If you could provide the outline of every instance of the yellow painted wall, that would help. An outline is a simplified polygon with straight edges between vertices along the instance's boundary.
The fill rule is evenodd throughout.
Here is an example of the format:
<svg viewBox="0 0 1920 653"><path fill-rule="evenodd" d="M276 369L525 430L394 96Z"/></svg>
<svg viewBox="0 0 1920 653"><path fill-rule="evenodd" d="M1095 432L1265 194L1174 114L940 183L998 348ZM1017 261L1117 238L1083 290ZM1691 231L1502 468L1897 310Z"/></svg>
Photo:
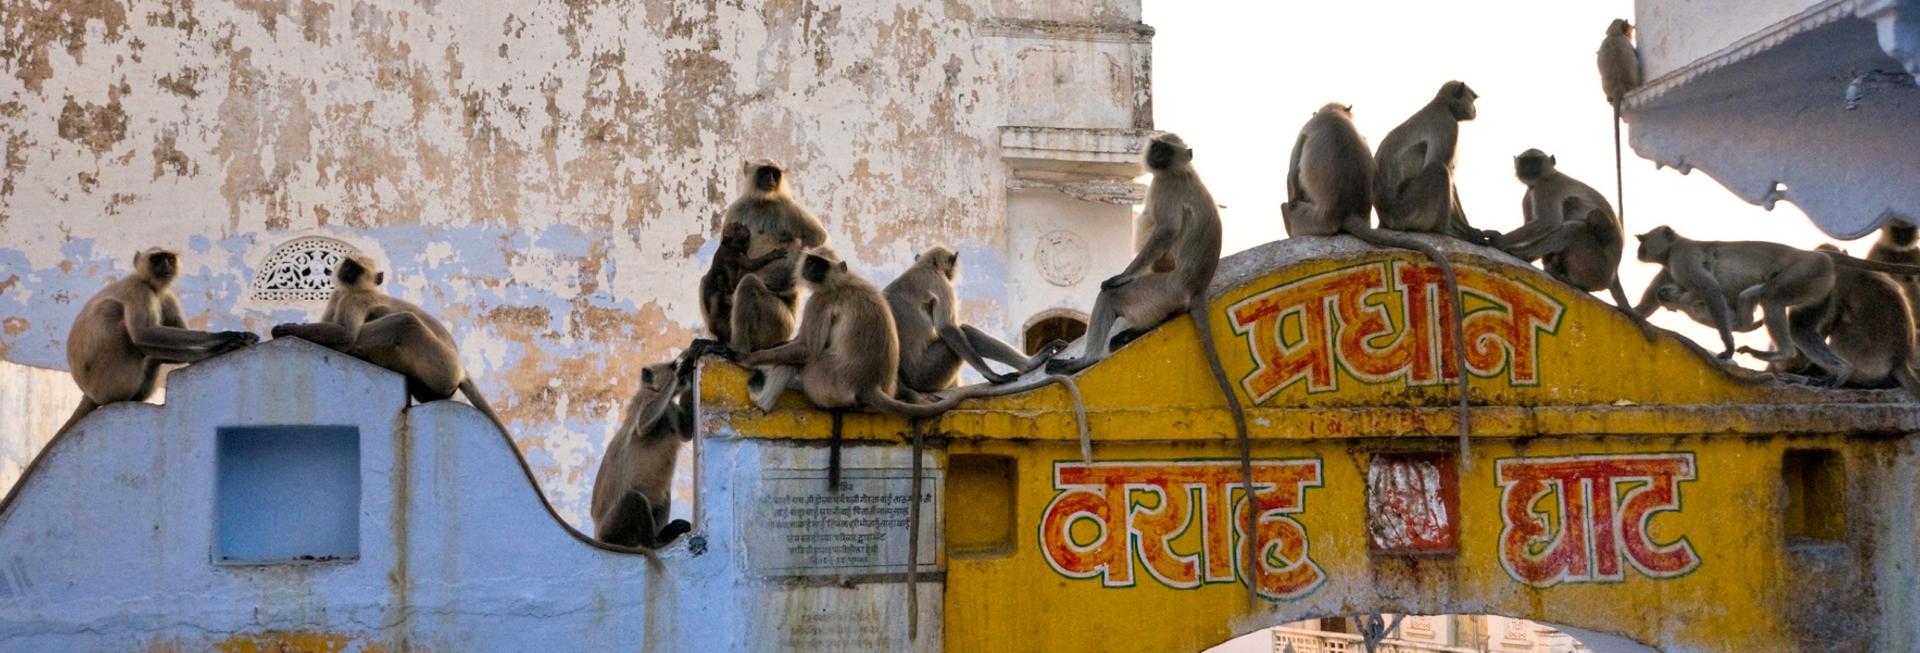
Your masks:
<svg viewBox="0 0 1920 653"><path fill-rule="evenodd" d="M1056 388L966 404L931 425L949 457L948 528L984 528L1012 518L1010 547L982 546L979 533L947 533L967 550L947 557L944 634L949 651L1061 650L1196 651L1257 628L1302 618L1366 612L1503 614L1626 636L1671 651L1794 650L1815 642L1883 644L1869 631L1881 608L1868 591L1876 555L1906 555L1875 540L1890 527L1878 505L1911 492L1879 483L1917 426L1914 408L1892 392L1832 391L1754 382L1729 373L1671 333L1652 342L1611 307L1529 268L1472 256L1456 256L1482 364L1475 366L1472 452L1458 472L1458 551L1413 557L1368 552L1368 464L1378 453L1455 453L1452 383L1420 384L1413 357L1388 374L1395 337L1427 338L1433 363L1444 360L1436 325L1408 328L1406 298L1424 294L1389 284L1405 270L1416 281L1426 267L1417 256L1350 249L1307 257L1284 241L1250 253L1283 261L1215 296L1213 330L1223 361L1249 411L1256 461L1315 463L1319 482L1302 486L1299 506L1263 515L1263 523L1289 522L1304 531L1305 554L1323 578L1249 614L1246 586L1227 578L1185 589L1149 574L1141 544L1129 545L1131 581L1126 587L1061 571L1042 548L1042 516L1070 489L1055 484L1057 470L1082 466L1067 395ZM1150 523L1160 505L1151 471L1180 475L1217 465L1239 477L1231 424L1187 320L1177 319L1079 376L1092 424L1095 464L1130 463L1141 484L1108 499ZM1611 502L1600 488L1579 496L1616 512L1579 523L1626 528L1620 514L1646 515L1647 546L1685 550L1692 561L1679 570L1638 568L1616 538L1613 578L1528 583L1503 566L1502 533L1535 518L1548 535L1568 530L1558 498L1598 483L1570 481L1538 502L1505 502L1500 473L1563 458L1572 469L1616 468ZM748 437L815 439L826 436L830 420L791 394L779 410L764 415L745 404L745 371L722 364L704 376L702 410ZM1348 339L1388 353L1331 355L1332 375L1280 385L1256 379L1291 347L1313 349L1300 327L1321 304L1348 330L1378 319L1379 332ZM1783 477L1783 459L1804 450L1829 453L1826 485L1815 483L1816 505L1846 512L1796 517L1792 524L1826 523L1829 540L1788 542L1789 494L1797 476ZM1164 550L1206 566L1202 504L1192 497L1188 525ZM847 420L847 438L901 443L907 424L889 417L856 415ZM1006 456L1013 466L1010 482L967 473L979 455ZM1631 511L1662 488L1678 492L1672 511ZM1669 480L1630 477L1635 465L1680 465ZM1273 329L1256 328L1247 314L1296 312ZM1586 569L1599 570L1606 546L1600 544ZM1089 522L1075 530L1084 545L1095 533ZM1328 328L1325 343L1353 334ZM1522 316L1526 329L1498 328Z"/></svg>

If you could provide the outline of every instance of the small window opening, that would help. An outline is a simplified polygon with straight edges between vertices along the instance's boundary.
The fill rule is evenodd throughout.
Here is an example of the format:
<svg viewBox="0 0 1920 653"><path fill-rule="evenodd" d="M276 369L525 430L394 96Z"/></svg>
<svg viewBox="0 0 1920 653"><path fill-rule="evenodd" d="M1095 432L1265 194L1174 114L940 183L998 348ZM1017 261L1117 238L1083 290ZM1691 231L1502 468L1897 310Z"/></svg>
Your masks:
<svg viewBox="0 0 1920 653"><path fill-rule="evenodd" d="M1038 352L1040 348L1056 339L1066 342L1072 342L1084 335L1087 329L1087 323L1083 320L1069 316L1056 316L1039 320L1031 324L1026 330L1024 338L1024 350L1030 356Z"/></svg>
<svg viewBox="0 0 1920 653"><path fill-rule="evenodd" d="M946 538L949 555L956 557L991 557L1009 555L1014 549L1016 515L1015 494L1015 466L1012 458L1007 456L972 454L952 454L948 461L945 495L951 497L968 497L966 501L947 504Z"/></svg>
<svg viewBox="0 0 1920 653"><path fill-rule="evenodd" d="M1843 462L1837 452L1822 449L1788 450L1783 457L1782 477L1786 495L1785 514L1783 520L1788 544L1838 541L1844 538L1846 503L1846 476Z"/></svg>
<svg viewBox="0 0 1920 653"><path fill-rule="evenodd" d="M224 564L274 564L352 560L359 557L360 457L358 429L350 426L223 427L217 431L215 561Z"/></svg>

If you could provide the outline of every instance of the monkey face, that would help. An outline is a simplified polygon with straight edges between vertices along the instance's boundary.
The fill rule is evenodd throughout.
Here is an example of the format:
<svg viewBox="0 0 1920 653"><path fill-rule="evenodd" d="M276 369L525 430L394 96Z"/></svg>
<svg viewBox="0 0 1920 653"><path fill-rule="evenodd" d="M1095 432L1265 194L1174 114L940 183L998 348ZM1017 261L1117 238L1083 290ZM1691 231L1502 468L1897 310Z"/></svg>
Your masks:
<svg viewBox="0 0 1920 653"><path fill-rule="evenodd" d="M1893 243L1903 246L1909 246L1915 243L1917 229L1914 224L1899 220L1895 220L1888 223L1885 228L1887 236Z"/></svg>
<svg viewBox="0 0 1920 653"><path fill-rule="evenodd" d="M816 254L808 254L805 258L802 268L802 279L811 284L821 284L825 282L828 273L832 266L832 262L824 257Z"/></svg>
<svg viewBox="0 0 1920 653"><path fill-rule="evenodd" d="M1638 260L1645 262L1664 262L1677 235L1670 227L1662 226L1643 234L1636 235L1639 242L1637 253Z"/></svg>
<svg viewBox="0 0 1920 653"><path fill-rule="evenodd" d="M669 363L660 363L652 365L643 368L641 378L642 386L650 391L659 392L664 390L667 383L674 375L673 364Z"/></svg>
<svg viewBox="0 0 1920 653"><path fill-rule="evenodd" d="M1553 158L1536 149L1531 149L1514 157L1514 161L1516 177L1521 181L1530 183L1543 177L1552 167Z"/></svg>
<svg viewBox="0 0 1920 653"><path fill-rule="evenodd" d="M721 248L729 250L744 251L748 250L751 240L751 231L745 224L733 223L723 229L721 240Z"/></svg>
<svg viewBox="0 0 1920 653"><path fill-rule="evenodd" d="M1478 96L1472 89L1463 82L1453 81L1443 86L1442 95L1447 97L1449 109L1453 117L1458 121L1465 121L1474 119L1477 114L1475 102Z"/></svg>
<svg viewBox="0 0 1920 653"><path fill-rule="evenodd" d="M178 261L177 256L174 252L159 248L151 248L136 257L136 270L145 274L150 278L161 283L171 282L178 273Z"/></svg>
<svg viewBox="0 0 1920 653"><path fill-rule="evenodd" d="M916 262L930 266L950 282L957 278L957 253L943 245L936 245L916 257Z"/></svg>
<svg viewBox="0 0 1920 653"><path fill-rule="evenodd" d="M1144 162L1151 171L1166 171L1190 161L1192 157L1192 150L1176 135L1169 133L1156 137L1149 142Z"/></svg>
<svg viewBox="0 0 1920 653"><path fill-rule="evenodd" d="M758 192L769 193L774 192L780 185L783 173L779 167L769 164L763 164L756 167L753 173L753 186Z"/></svg>
<svg viewBox="0 0 1920 653"><path fill-rule="evenodd" d="M361 257L355 256L344 259L335 271L334 277L337 286L345 288L349 287L370 288L384 283L384 272L378 271L366 260Z"/></svg>

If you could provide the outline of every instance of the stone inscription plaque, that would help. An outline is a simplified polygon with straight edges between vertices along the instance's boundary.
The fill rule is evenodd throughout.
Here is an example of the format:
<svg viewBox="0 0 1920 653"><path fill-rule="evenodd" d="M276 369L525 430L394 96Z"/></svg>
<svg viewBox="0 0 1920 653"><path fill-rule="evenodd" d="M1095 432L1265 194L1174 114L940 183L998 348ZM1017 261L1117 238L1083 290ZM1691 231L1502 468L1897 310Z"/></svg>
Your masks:
<svg viewBox="0 0 1920 653"><path fill-rule="evenodd" d="M754 574L765 577L802 576L839 576L906 573L907 569L907 538L911 488L911 469L842 469L840 491L828 491L825 469L767 469L755 492L735 493L742 541L746 543L747 564ZM939 494L944 482L944 469L923 469L919 555L921 573L937 572L937 550L941 519Z"/></svg>

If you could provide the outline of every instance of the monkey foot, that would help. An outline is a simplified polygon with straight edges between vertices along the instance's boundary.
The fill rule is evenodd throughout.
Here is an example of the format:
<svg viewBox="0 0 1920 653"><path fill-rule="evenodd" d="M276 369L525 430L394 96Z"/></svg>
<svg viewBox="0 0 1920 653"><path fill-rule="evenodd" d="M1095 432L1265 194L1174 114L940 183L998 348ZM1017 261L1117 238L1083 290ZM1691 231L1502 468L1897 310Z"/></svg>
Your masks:
<svg viewBox="0 0 1920 653"><path fill-rule="evenodd" d="M1127 328L1115 334L1109 341L1109 351L1115 351L1144 335L1145 331L1132 328Z"/></svg>
<svg viewBox="0 0 1920 653"><path fill-rule="evenodd" d="M683 519L675 519L664 526L656 536L652 548L658 549L667 546L681 535L688 533L691 529L689 522Z"/></svg>
<svg viewBox="0 0 1920 653"><path fill-rule="evenodd" d="M1091 362L1086 362L1086 356L1074 359L1052 359L1046 362L1046 371L1050 374L1071 374L1076 373L1091 365Z"/></svg>

